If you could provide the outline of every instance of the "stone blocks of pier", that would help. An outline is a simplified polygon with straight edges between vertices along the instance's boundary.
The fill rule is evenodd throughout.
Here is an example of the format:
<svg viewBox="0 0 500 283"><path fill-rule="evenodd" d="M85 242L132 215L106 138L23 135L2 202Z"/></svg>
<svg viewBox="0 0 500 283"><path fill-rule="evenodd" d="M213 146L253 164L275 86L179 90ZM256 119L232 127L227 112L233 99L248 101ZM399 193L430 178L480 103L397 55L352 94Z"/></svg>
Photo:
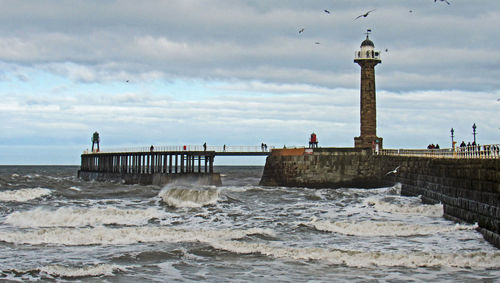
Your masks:
<svg viewBox="0 0 500 283"><path fill-rule="evenodd" d="M378 168L374 166L374 157L371 149L357 148L313 148L311 153L303 149L281 149L273 150L271 155L267 157L266 163L260 184L268 186L308 187L325 188L352 187L364 187L368 188L392 185L389 181L384 178L386 168Z"/></svg>

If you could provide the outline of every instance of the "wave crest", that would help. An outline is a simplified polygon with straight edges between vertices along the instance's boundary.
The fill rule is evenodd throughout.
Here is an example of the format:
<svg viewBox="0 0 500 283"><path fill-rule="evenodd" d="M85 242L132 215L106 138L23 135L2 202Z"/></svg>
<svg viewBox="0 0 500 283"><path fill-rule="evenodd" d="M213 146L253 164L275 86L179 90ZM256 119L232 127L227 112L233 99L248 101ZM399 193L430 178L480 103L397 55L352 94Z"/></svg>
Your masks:
<svg viewBox="0 0 500 283"><path fill-rule="evenodd" d="M44 188L43 188L37 187L39 188L20 189L16 190L4 191L0 192L0 201L24 202L42 197L51 194L51 190Z"/></svg>
<svg viewBox="0 0 500 283"><path fill-rule="evenodd" d="M159 210L155 208L141 209L119 209L114 207L102 208L84 208L69 207L65 208L60 208L54 211L38 208L33 210L21 212L14 212L6 217L6 223L18 227L28 228L31 227L70 227L97 226L109 224L128 225L138 225L147 224L150 219L155 218L160 218L165 216L165 212Z"/></svg>
<svg viewBox="0 0 500 283"><path fill-rule="evenodd" d="M256 253L277 258L283 258L297 260L317 260L334 264L340 264L352 267L395 266L401 266L410 268L423 267L438 267L443 266L448 267L471 268L500 268L500 253L494 253L474 252L462 254L447 253L443 254L418 252L400 253L365 252L345 250L335 250L324 248L306 248L284 247L277 247L259 243L250 243L239 241L217 241L210 244L215 248L241 254L252 254Z"/></svg>
<svg viewBox="0 0 500 283"><path fill-rule="evenodd" d="M200 207L208 205L217 203L219 199L219 189L215 188L205 188L201 189L185 187L178 187L174 188L166 187L158 194L167 205L179 208L190 207L188 208Z"/></svg>
<svg viewBox="0 0 500 283"><path fill-rule="evenodd" d="M477 228L477 225L464 225L458 224L451 226L423 225L413 224L409 224L401 222L381 222L373 221L351 222L336 222L332 223L328 221L312 221L310 224L317 230L356 236L408 236L429 235L438 233L451 232L461 230L473 230Z"/></svg>

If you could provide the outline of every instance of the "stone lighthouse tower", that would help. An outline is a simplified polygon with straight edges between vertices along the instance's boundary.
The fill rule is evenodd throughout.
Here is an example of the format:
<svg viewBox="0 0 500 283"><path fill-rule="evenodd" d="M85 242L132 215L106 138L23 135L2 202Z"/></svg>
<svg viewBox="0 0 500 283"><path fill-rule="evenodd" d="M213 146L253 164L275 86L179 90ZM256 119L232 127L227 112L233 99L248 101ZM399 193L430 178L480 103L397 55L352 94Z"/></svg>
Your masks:
<svg viewBox="0 0 500 283"><path fill-rule="evenodd" d="M375 75L375 66L379 63L381 63L380 56L380 52L374 50L374 43L369 38L370 29L369 31L368 29L366 38L360 45L361 50L356 52L354 62L360 65L361 69L360 102L360 136L354 138L355 148L372 148L377 150L382 148L382 138L376 136L376 98Z"/></svg>

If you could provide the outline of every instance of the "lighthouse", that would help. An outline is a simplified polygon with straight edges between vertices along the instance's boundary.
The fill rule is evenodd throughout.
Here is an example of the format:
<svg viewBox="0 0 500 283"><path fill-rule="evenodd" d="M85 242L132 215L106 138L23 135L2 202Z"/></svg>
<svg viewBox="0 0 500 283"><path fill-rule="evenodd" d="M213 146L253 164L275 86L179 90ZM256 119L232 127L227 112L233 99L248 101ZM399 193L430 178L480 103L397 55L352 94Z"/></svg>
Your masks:
<svg viewBox="0 0 500 283"><path fill-rule="evenodd" d="M371 148L377 150L382 148L382 138L376 136L376 98L375 75L375 66L381 62L379 51L375 51L374 43L369 38L370 30L368 30L366 34L366 39L361 43L360 50L356 52L354 62L358 64L361 68L360 99L360 136L354 138L355 148Z"/></svg>

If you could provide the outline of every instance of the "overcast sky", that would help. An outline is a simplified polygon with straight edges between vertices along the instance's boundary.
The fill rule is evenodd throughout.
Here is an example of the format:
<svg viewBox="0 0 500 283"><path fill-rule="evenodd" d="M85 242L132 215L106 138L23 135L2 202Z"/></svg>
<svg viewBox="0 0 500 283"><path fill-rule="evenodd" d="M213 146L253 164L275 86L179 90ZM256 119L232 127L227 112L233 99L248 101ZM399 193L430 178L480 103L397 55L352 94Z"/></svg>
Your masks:
<svg viewBox="0 0 500 283"><path fill-rule="evenodd" d="M352 61L368 29L372 30L370 38L381 53L382 62L376 68L378 135L384 138L384 148L424 148L431 143L438 143L442 147L451 147L450 128L455 128L456 141L472 141L472 124L476 122L479 144L500 143L500 14L500 0L447 0L452 4L431 0L326 0L297 1L203 0L136 1L88 0L84 1L34 0L0 0L0 164L79 164L81 152L91 146L90 139L94 131L100 132L102 149L156 145L244 145L305 146L312 131L317 132L320 146L353 147L355 136L359 136L359 101L360 67ZM374 9L367 17L354 18Z"/></svg>

